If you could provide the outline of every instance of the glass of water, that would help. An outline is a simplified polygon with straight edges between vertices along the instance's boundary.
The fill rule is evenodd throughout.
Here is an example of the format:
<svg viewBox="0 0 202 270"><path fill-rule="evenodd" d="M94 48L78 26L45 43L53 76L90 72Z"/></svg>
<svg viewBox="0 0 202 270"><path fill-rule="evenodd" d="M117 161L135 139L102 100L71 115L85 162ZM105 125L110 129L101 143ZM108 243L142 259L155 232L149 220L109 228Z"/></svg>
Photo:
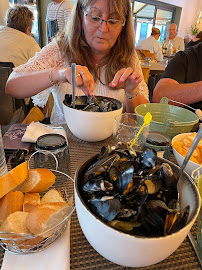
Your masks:
<svg viewBox="0 0 202 270"><path fill-rule="evenodd" d="M113 131L114 142L116 146L124 144L125 145L130 146L132 139L135 138L137 134L141 127L141 126L138 122L138 117L144 118L143 117L143 116L138 115L135 113L123 113L115 117ZM143 129L139 135L137 140L133 147L136 150L143 150L146 141L146 137L149 131L149 125L143 127Z"/></svg>

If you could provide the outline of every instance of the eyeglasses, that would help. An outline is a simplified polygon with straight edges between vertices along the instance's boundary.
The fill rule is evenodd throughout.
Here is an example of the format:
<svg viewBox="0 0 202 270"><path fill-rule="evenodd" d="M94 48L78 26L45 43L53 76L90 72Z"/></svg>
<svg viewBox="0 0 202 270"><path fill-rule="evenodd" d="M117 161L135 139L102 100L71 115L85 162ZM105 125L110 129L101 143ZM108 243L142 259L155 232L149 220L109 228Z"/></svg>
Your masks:
<svg viewBox="0 0 202 270"><path fill-rule="evenodd" d="M115 28L120 25L123 26L125 25L125 21L123 21L112 19L105 20L100 17L93 14L87 13L85 15L88 23L98 27L102 24L103 21L106 22L107 26L111 28Z"/></svg>

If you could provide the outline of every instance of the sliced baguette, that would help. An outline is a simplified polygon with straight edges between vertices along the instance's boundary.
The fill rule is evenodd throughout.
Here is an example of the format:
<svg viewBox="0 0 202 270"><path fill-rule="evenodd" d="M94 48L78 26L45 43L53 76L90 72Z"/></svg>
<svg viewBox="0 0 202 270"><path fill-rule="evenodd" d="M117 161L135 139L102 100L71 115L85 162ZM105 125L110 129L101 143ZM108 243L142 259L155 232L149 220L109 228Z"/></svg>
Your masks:
<svg viewBox="0 0 202 270"><path fill-rule="evenodd" d="M62 202L50 202L52 203L47 203L37 206L30 212L29 213L27 217L27 228L34 234L41 234L54 227L64 220L64 218L68 216L71 211L71 208L68 203ZM48 233L42 234L43 238L49 236L54 232L50 232Z"/></svg>
<svg viewBox="0 0 202 270"><path fill-rule="evenodd" d="M0 199L5 195L16 188L22 183L25 181L28 176L28 164L29 163L25 162L19 165L0 178Z"/></svg>
<svg viewBox="0 0 202 270"><path fill-rule="evenodd" d="M38 169L33 169L29 170L28 177L24 183L21 185L16 188L21 191L24 193L31 192L38 193L46 191L49 187L55 183L55 176L49 169L43 168L36 168Z"/></svg>
<svg viewBox="0 0 202 270"><path fill-rule="evenodd" d="M2 198L0 200L0 224L12 213L13 213L17 211L22 211L23 205L24 196L22 192L18 191L13 192L11 191Z"/></svg>
<svg viewBox="0 0 202 270"><path fill-rule="evenodd" d="M0 231L5 232L21 233L30 234L30 232L27 227L26 225L26 221L28 214L27 212L17 211L8 216L4 221L0 227Z"/></svg>
<svg viewBox="0 0 202 270"><path fill-rule="evenodd" d="M43 196L41 200L41 204L52 202L65 202L65 200L63 198L62 194L58 191L54 189L49 190L44 196Z"/></svg>
<svg viewBox="0 0 202 270"><path fill-rule="evenodd" d="M11 240L4 240L2 241L6 244L13 245L13 242L15 242L15 245L22 249L27 249L32 247L36 245L41 242L44 238L42 237L36 237L28 239L25 239L28 237L19 234L27 234L31 235L31 232L28 230L27 225L27 220L28 212L17 211L14 213L10 214L2 224L0 228L0 231L5 232L10 232L15 233L15 235L7 234L1 234L1 238L2 237L9 239L10 238ZM12 238L16 239L12 241Z"/></svg>
<svg viewBox="0 0 202 270"><path fill-rule="evenodd" d="M29 212L36 206L40 204L40 197L39 193L25 193L25 195L23 205L23 211L25 212Z"/></svg>

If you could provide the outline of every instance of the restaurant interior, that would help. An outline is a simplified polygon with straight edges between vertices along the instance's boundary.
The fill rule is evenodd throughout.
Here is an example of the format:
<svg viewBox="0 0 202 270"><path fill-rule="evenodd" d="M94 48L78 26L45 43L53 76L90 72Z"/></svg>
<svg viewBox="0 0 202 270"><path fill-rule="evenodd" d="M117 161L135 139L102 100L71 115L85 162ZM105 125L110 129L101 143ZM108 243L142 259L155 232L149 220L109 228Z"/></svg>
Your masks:
<svg viewBox="0 0 202 270"><path fill-rule="evenodd" d="M126 104L113 97L87 94L83 99L75 95L76 79L85 77L86 70L80 70L78 74L79 67L73 63L68 67L70 71L70 80L63 81L71 85L71 94L66 94L62 103L65 124L54 124L50 121L52 112L57 113L54 92L50 92L44 107L34 106L31 100L27 104L24 98L12 97L5 92L7 82L15 67L11 62L0 62L0 269L5 270L97 270L124 270L128 269L141 270L197 270L202 269L202 196L202 112L183 103L177 102L166 97L162 97L159 103L152 103L153 92L168 64L175 57L176 53L168 54L168 47L164 48L164 42L168 35L170 24L177 24L177 36L184 39L187 34L196 39L196 33L202 32L202 0L131 0L134 30L135 46L141 41L150 37L153 28L160 30L159 40L162 51L162 61L155 60L155 54L143 49L137 49L137 58L149 96L147 102L137 105L132 112L123 112L127 105L139 95L138 91L132 96L124 89ZM28 7L34 15L32 36L41 48L47 47L46 20L47 7L51 0L0 0L0 26L5 26L5 15L8 8L19 4ZM57 68L53 67L47 74L48 84L44 89L59 87L60 81L54 80ZM108 28L113 27L114 22L98 17L101 27L104 21ZM6 107L6 114L1 113L2 106ZM70 0L73 7L78 0Z"/></svg>

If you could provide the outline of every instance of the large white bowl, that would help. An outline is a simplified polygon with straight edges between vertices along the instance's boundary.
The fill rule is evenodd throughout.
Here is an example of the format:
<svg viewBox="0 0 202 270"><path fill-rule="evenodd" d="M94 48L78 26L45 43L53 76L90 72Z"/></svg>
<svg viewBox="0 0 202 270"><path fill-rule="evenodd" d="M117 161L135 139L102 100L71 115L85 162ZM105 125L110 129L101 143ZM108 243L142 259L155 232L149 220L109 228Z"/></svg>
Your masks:
<svg viewBox="0 0 202 270"><path fill-rule="evenodd" d="M163 260L172 254L180 245L186 237L194 222L199 212L199 195L195 185L187 174L183 173L184 181L182 187L182 191L183 195L182 200L182 208L190 204L190 215L188 224L183 228L177 232L164 237L151 238L134 236L119 231L107 225L103 222L91 212L84 202L81 196L80 191L83 179L83 176L89 166L96 161L97 156L94 156L78 168L75 175L75 196L76 210L80 225L85 236L94 249L105 258L119 265L127 267L144 267L155 264ZM158 158L158 163L167 162L171 165L174 172L177 173L180 168L172 163L164 159Z"/></svg>
<svg viewBox="0 0 202 270"><path fill-rule="evenodd" d="M78 138L85 141L94 142L103 140L111 136L113 132L113 128L114 120L115 116L121 114L122 112L123 106L121 102L117 100L112 98L107 98L114 101L118 105L118 109L113 111L107 112L91 112L74 109L67 106L63 100L63 110L66 122L71 132Z"/></svg>
<svg viewBox="0 0 202 270"><path fill-rule="evenodd" d="M191 176L193 170L194 170L200 167L201 165L198 164L194 162L190 161L189 160L184 170ZM179 165L180 166L181 166L184 160L184 156L183 156L179 153L176 151L174 147L172 147L173 153L177 162ZM187 135L191 135L193 133L181 133L183 134L179 134L175 136L172 140L172 145L176 142L181 142ZM202 168L200 169L201 173L202 173Z"/></svg>

